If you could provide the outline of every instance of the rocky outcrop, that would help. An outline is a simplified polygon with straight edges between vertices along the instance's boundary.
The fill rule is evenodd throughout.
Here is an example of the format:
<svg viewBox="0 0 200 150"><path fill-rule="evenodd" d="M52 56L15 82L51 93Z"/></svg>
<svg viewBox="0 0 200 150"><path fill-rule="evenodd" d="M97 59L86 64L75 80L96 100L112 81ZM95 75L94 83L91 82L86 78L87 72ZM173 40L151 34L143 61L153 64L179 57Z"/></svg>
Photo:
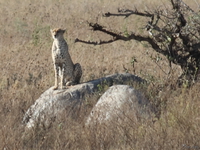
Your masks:
<svg viewBox="0 0 200 150"><path fill-rule="evenodd" d="M86 95L89 95L94 92L99 90L99 87L101 87L106 84L107 86L111 86L114 84L124 84L127 82L135 82L140 83L145 81L138 77L131 74L126 73L124 74L117 74L111 75L95 80L69 87L68 89L58 90L53 90L53 87L52 87L43 93L27 111L24 116L23 118L23 122L26 126L28 128L34 127L36 125L40 125L47 126L60 114L67 111L69 116L70 115L76 110Z"/></svg>
<svg viewBox="0 0 200 150"><path fill-rule="evenodd" d="M115 123L118 121L122 121L121 122L125 121L125 119L130 119L131 117L131 121L138 121L138 119L146 119L151 117L152 111L153 110L149 102L144 96L142 93L130 86L126 85L115 85L111 87L100 97L100 98L96 104L93 108L87 120L86 125L99 125L103 123L108 123L111 121Z"/></svg>

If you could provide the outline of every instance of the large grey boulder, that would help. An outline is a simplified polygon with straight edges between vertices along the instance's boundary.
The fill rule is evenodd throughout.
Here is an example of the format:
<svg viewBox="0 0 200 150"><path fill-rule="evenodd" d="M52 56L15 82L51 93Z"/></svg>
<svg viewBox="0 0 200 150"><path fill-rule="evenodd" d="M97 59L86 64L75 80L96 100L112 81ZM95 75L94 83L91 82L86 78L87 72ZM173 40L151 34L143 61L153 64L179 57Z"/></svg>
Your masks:
<svg viewBox="0 0 200 150"><path fill-rule="evenodd" d="M144 83L145 81L138 77L134 75L126 73L122 74L117 74L111 75L95 80L94 80L84 83L77 85L69 87L71 88L60 90L53 90L53 87L50 88L41 95L29 109L28 109L23 118L23 122L26 126L27 128L31 128L35 126L36 125L49 126L52 121L56 119L61 113L66 113L67 111L67 115L73 115L76 110L80 105L85 96L89 95L94 92L99 90L99 87L103 86L103 84L110 86L114 84L120 84L128 82L135 82L139 83L143 82Z"/></svg>
<svg viewBox="0 0 200 150"><path fill-rule="evenodd" d="M111 87L110 87L100 98L96 104L93 108L90 114L87 119L86 124L87 125L98 125L112 122L116 123L118 121L122 122L127 121L127 119L133 123L139 119L145 119L151 118L152 112L152 108L149 102L144 96L142 93L130 86L126 85L115 85Z"/></svg>

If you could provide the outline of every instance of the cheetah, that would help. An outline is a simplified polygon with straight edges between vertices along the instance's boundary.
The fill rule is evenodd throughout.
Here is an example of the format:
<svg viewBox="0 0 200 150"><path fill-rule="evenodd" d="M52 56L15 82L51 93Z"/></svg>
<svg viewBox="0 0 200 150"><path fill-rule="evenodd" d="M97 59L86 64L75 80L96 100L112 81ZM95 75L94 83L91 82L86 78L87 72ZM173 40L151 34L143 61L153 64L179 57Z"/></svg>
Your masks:
<svg viewBox="0 0 200 150"><path fill-rule="evenodd" d="M61 88L62 90L64 85L67 86L78 84L80 83L80 79L82 75L82 69L80 64L79 63L73 64L72 60L68 51L68 47L67 43L64 38L63 35L64 34L66 30L60 29L61 28L51 29L50 31L53 38L54 39L52 47L52 57L54 66L55 74L55 85L53 89L55 90L58 89L58 78L60 75L61 81Z"/></svg>

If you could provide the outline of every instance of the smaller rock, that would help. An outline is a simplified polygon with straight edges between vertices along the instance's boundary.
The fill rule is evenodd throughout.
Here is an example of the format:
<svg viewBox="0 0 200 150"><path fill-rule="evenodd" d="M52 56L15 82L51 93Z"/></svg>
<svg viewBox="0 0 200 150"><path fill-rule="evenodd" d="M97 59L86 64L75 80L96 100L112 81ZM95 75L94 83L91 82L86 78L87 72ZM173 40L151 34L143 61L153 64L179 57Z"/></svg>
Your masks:
<svg viewBox="0 0 200 150"><path fill-rule="evenodd" d="M87 117L86 125L91 125L105 123L111 121L123 121L126 119L130 119L136 121L141 118L146 119L150 118L152 113L152 109L149 102L139 91L134 89L133 87L126 85L115 85L111 87L100 97L100 98L97 103L93 108L88 118Z"/></svg>

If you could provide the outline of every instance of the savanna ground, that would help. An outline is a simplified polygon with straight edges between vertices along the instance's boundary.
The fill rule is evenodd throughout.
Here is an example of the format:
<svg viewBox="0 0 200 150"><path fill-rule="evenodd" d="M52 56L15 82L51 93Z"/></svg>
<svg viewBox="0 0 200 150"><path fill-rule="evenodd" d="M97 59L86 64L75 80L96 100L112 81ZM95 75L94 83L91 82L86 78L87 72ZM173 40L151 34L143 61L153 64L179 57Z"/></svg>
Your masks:
<svg viewBox="0 0 200 150"><path fill-rule="evenodd" d="M199 128L200 124L200 97L199 82L189 88L175 86L175 81L181 72L179 66L173 66L172 74L168 75L169 69L167 60L160 55L155 53L146 43L141 43L133 41L125 42L120 41L106 45L95 46L78 43L74 43L74 39L77 38L88 40L97 40L102 38L101 33L93 33L87 26L86 21L99 22L113 29L124 31L129 30L137 33L146 32L142 29L145 24L141 18L132 16L127 19L114 17L107 19L101 16L101 14L109 11L116 12L119 7L129 8L131 9L135 7L142 10L156 8L155 6L168 5L167 0L160 1L152 0L131 1L109 0L111 1L102 0L94 1L90 0L78 1L68 1L61 0L57 1L49 0L44 1L18 0L14 1L8 0L0 0L0 31L1 35L0 42L0 58L1 62L0 67L1 71L0 78L0 149L6 150L17 149L146 149L200 149L200 132ZM159 111L159 117L153 122L131 122L117 126L117 128L112 128L112 123L109 127L110 130L106 131L100 127L95 129L86 129L82 121L67 119L64 115L54 123L53 127L49 129L43 130L36 129L27 136L21 121L25 112L45 90L54 85L54 73L51 55L51 51L52 39L50 35L50 29L56 27L66 28L67 32L65 35L69 45L71 55L74 62L79 62L83 68L83 76L80 82L84 82L110 74L126 72L133 73L147 80L149 83L144 93ZM91 106L87 107L86 113L90 110L99 97L97 93L91 100ZM186 0L187 4L197 10L197 1ZM80 120L84 120L83 116L80 115ZM105 39L110 37L102 37Z"/></svg>

